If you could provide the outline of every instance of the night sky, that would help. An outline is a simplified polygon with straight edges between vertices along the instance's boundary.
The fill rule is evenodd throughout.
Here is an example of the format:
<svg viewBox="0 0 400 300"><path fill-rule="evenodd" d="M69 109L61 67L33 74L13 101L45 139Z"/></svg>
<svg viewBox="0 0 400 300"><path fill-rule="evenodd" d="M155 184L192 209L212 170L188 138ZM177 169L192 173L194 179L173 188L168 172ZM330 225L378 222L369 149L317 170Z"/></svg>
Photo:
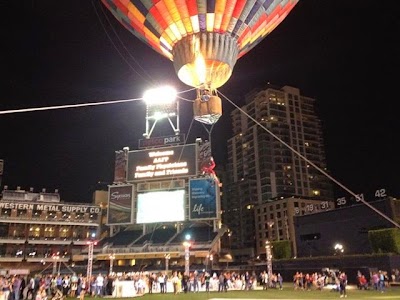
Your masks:
<svg viewBox="0 0 400 300"><path fill-rule="evenodd" d="M400 162L396 140L400 127L397 117L399 49L399 19L395 12L395 1L388 1L379 6L376 1L354 0L301 0L289 16L263 41L237 62L230 80L219 90L238 104L242 104L245 93L268 82L278 86L291 85L300 88L302 94L317 99L318 114L323 123L328 169L334 178L356 193L364 193L367 198L374 198L374 190L384 188L390 196L400 196L399 172ZM40 0L36 1L9 1L13 4L2 5L1 31L1 68L0 111L6 110L136 98L141 98L145 90L157 83L174 85L179 92L191 89L178 80L171 62L154 51L122 27L99 1L81 0L57 1ZM33 187L35 191L59 189L62 200L72 202L89 202L97 182L112 183L114 168L114 152L126 146L136 150L138 140L145 131L145 105L140 101L119 104L8 114L0 114L0 156L5 162L2 184L12 189ZM224 101L224 115L212 130L213 150L217 163L224 164L227 140L231 133L229 112L234 108ZM181 132L188 133L188 142L194 142L196 137L207 138L207 132L200 123L192 122L191 102L181 101ZM188 99L195 99L194 90L180 95ZM346 192L336 187L336 196L347 196ZM172 131L157 129L156 134L172 134Z"/></svg>

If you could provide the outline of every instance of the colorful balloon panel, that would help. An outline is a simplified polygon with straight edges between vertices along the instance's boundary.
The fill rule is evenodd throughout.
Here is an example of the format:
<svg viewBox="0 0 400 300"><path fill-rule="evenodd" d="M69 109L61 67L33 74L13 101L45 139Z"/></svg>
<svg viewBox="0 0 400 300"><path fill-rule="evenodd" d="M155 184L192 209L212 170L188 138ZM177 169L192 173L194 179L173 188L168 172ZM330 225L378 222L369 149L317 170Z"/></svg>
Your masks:
<svg viewBox="0 0 400 300"><path fill-rule="evenodd" d="M212 88L217 88L226 82L231 75L236 60L248 52L270 33L281 23L295 6L299 0L101 0L104 4L123 25L132 33L162 55L174 62L174 66L179 78L188 85L198 87L205 84ZM205 59L205 76L200 75L196 63L198 56Z"/></svg>

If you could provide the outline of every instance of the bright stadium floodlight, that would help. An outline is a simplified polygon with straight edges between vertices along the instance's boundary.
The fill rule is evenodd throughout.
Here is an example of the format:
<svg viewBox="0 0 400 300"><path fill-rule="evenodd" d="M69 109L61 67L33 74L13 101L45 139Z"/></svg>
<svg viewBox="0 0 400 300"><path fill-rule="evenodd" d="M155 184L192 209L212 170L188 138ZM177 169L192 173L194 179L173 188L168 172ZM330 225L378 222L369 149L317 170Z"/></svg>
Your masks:
<svg viewBox="0 0 400 300"><path fill-rule="evenodd" d="M344 246L342 244L338 243L336 243L334 247L335 252L335 256L336 254L340 254L344 252Z"/></svg>
<svg viewBox="0 0 400 300"><path fill-rule="evenodd" d="M146 104L146 105L150 106L167 105L175 102L177 93L175 89L169 86L165 86L163 87L162 87L151 89L145 92L143 98Z"/></svg>
<svg viewBox="0 0 400 300"><path fill-rule="evenodd" d="M156 126L157 122L163 119L168 119L171 126L175 134L179 134L180 131L179 126L179 108L178 103L176 100L177 92L173 87L169 86L163 86L146 91L143 96L143 99L146 104L146 132L142 135L147 138L150 138L155 126Z"/></svg>

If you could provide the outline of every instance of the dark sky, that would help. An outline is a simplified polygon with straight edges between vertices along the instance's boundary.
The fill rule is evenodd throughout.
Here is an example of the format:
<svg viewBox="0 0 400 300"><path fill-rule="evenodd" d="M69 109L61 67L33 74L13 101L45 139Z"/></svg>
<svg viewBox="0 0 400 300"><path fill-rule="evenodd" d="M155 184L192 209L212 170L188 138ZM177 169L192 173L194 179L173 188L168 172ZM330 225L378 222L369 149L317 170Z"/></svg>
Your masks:
<svg viewBox="0 0 400 300"><path fill-rule="evenodd" d="M240 105L244 94L253 88L270 82L277 85L291 85L299 88L304 95L316 98L318 111L323 124L329 172L333 177L356 193L365 193L367 198L372 197L374 189L383 188L392 196L400 196L399 172L400 162L395 140L400 128L397 117L399 50L399 23L394 0L379 6L376 1L354 0L302 0L277 29L237 62L231 80L219 90ZM190 89L177 79L171 62L146 46L118 23L99 1L81 0L57 1L39 0L35 1L15 1L2 7L1 31L1 68L0 111L15 109L137 98L155 82L172 84L180 91ZM134 150L145 129L144 104L138 101L120 104L8 114L0 114L0 158L5 160L3 183L13 189L18 185L25 189L32 187L37 191L46 188L50 191L58 188L64 201L89 202L97 182L111 182L113 177L114 151L127 146ZM213 128L213 150L218 164L224 163L225 141L230 134L230 104L224 102L224 116ZM187 133L191 124L192 114L190 102L181 101L181 131ZM207 138L207 133L200 123L193 123L188 139L192 143L197 136ZM194 91L183 94L187 99L194 99ZM337 196L346 196L346 192L337 187Z"/></svg>

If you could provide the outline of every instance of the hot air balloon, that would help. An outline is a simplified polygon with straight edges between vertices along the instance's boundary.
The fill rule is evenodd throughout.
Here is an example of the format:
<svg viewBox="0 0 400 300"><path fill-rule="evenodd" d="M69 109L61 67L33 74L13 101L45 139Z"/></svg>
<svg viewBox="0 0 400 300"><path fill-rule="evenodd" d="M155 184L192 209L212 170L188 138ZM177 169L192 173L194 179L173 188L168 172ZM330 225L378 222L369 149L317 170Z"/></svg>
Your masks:
<svg viewBox="0 0 400 300"><path fill-rule="evenodd" d="M281 23L295 6L299 0L102 0L105 6L109 9L122 25L137 37L162 55L172 61L177 75L182 82L198 89L197 96L194 106L194 114L196 119L202 122L210 124L215 123L222 113L221 99L217 95L216 90L228 81L238 58L246 54Z"/></svg>

